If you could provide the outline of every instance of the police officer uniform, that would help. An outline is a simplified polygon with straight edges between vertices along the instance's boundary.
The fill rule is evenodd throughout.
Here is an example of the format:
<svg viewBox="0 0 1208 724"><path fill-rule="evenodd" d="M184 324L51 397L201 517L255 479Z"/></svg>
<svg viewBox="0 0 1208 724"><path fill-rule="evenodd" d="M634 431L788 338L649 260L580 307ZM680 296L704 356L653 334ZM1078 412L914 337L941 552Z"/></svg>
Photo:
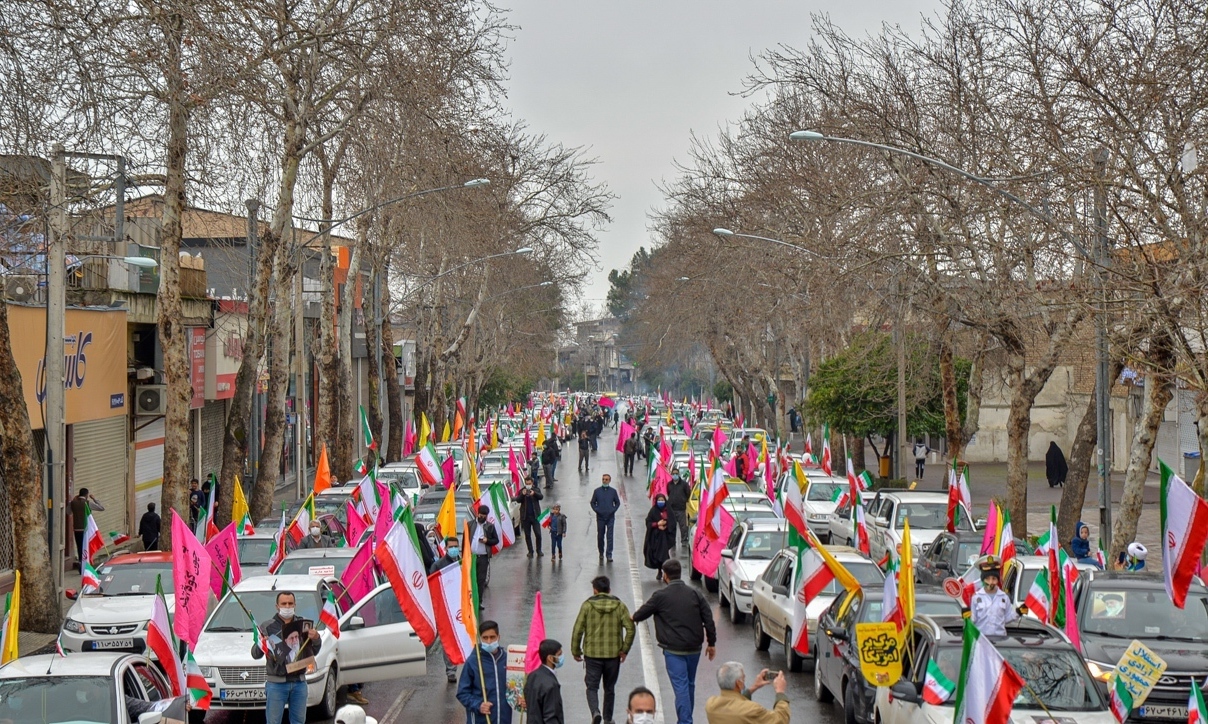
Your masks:
<svg viewBox="0 0 1208 724"><path fill-rule="evenodd" d="M970 605L970 609L973 623L981 633L992 636L1006 636L1006 624L1018 619L1019 615L1010 598L1001 588L1001 565L996 558L990 557L980 564L982 581L991 576L998 579L999 584L993 593L987 592L984 588L973 595Z"/></svg>

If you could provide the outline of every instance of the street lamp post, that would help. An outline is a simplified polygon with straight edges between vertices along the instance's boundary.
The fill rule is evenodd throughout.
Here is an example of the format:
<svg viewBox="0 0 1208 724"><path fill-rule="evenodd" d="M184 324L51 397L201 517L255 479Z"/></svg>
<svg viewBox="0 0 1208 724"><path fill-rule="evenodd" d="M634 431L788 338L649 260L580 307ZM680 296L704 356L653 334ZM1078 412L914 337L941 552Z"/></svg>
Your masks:
<svg viewBox="0 0 1208 724"><path fill-rule="evenodd" d="M798 130L789 134L790 139L796 141L826 141L866 147L909 157L956 174L989 189L996 194L1020 206L1061 235L1088 262L1097 266L1096 280L1097 290L1103 293L1104 285L1103 273L1108 263L1105 202L1102 185L1103 171L1106 165L1106 151L1101 149L1095 154L1094 161L1099 182L1096 190L1095 206L1096 254L1092 254L1075 236L1060 226L1052 216L999 186L996 180L979 176L941 160L898 147L857 139L830 136L816 131ZM1096 363L1097 447L1099 483L1100 534L1107 549L1111 549L1111 519L1110 472L1112 461L1110 426L1109 354L1107 341L1105 300L1100 296L1101 309L1096 331Z"/></svg>

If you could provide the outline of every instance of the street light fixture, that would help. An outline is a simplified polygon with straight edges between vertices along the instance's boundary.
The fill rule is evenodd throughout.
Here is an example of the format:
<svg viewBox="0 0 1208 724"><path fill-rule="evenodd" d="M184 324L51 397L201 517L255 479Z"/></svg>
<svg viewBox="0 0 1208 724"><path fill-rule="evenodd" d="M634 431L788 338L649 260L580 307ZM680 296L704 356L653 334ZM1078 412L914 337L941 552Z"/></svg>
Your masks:
<svg viewBox="0 0 1208 724"><path fill-rule="evenodd" d="M804 252L818 258L827 258L810 249L773 238L743 233L738 233L726 228L714 228L712 233L718 236L726 238L732 237L756 239L783 246L800 252Z"/></svg>

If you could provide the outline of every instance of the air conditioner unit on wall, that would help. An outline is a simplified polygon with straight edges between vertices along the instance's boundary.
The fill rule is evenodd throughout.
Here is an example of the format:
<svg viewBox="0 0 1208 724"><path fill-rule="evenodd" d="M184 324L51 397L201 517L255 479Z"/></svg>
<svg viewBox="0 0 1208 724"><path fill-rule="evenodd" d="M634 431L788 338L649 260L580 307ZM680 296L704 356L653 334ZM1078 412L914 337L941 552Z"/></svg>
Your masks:
<svg viewBox="0 0 1208 724"><path fill-rule="evenodd" d="M166 411L166 385L138 385L135 389L135 414L142 416L157 416L164 415Z"/></svg>

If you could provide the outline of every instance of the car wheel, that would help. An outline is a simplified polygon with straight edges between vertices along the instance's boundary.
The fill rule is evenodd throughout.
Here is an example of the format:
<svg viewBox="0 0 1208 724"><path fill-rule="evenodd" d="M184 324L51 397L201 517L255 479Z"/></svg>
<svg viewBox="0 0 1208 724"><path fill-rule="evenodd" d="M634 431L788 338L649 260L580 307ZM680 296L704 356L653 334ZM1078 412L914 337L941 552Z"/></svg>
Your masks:
<svg viewBox="0 0 1208 724"><path fill-rule="evenodd" d="M833 701L833 694L825 685L822 680L822 675L819 664L821 660L817 660L814 675L814 691L815 699L821 703L828 703Z"/></svg>
<svg viewBox="0 0 1208 724"><path fill-rule="evenodd" d="M856 713L855 687L857 684L849 680L844 684L844 724L858 724Z"/></svg>
<svg viewBox="0 0 1208 724"><path fill-rule="evenodd" d="M791 630L786 629L784 636L785 666L788 671L795 672L800 672L802 667L803 660L801 656L797 654L792 645L793 638Z"/></svg>
<svg viewBox="0 0 1208 724"><path fill-rule="evenodd" d="M769 635L765 633L760 616L757 610L752 610L752 624L755 647L756 651L766 651L769 649L771 640Z"/></svg>
<svg viewBox="0 0 1208 724"><path fill-rule="evenodd" d="M693 564L690 571L690 579L694 581L698 581L702 579L702 575L698 569L697 570Z"/></svg>
<svg viewBox="0 0 1208 724"><path fill-rule="evenodd" d="M731 600L726 597L725 593L719 590L719 606L723 608L730 607L731 605Z"/></svg>
<svg viewBox="0 0 1208 724"><path fill-rule="evenodd" d="M336 670L334 666L330 667L326 680L323 697L317 708L319 717L323 719L329 719L334 717L337 709L337 695L338 691Z"/></svg>
<svg viewBox="0 0 1208 724"><path fill-rule="evenodd" d="M733 588L731 586L729 598L729 619L732 624L741 624L745 618L745 614L741 610L734 596Z"/></svg>
<svg viewBox="0 0 1208 724"><path fill-rule="evenodd" d="M808 659L803 659L803 670L807 672L816 674L818 661L817 654L817 647L815 643L811 650L811 657Z"/></svg>
<svg viewBox="0 0 1208 724"><path fill-rule="evenodd" d="M713 593L718 593L719 589L718 579L714 578L706 577L704 579L705 588L708 592Z"/></svg>
<svg viewBox="0 0 1208 724"><path fill-rule="evenodd" d="M830 533L827 533L823 536L819 536L819 540L822 544L827 545L831 544L832 536Z"/></svg>
<svg viewBox="0 0 1208 724"><path fill-rule="evenodd" d="M845 540L845 545L849 547L854 547L853 541L850 537Z"/></svg>

